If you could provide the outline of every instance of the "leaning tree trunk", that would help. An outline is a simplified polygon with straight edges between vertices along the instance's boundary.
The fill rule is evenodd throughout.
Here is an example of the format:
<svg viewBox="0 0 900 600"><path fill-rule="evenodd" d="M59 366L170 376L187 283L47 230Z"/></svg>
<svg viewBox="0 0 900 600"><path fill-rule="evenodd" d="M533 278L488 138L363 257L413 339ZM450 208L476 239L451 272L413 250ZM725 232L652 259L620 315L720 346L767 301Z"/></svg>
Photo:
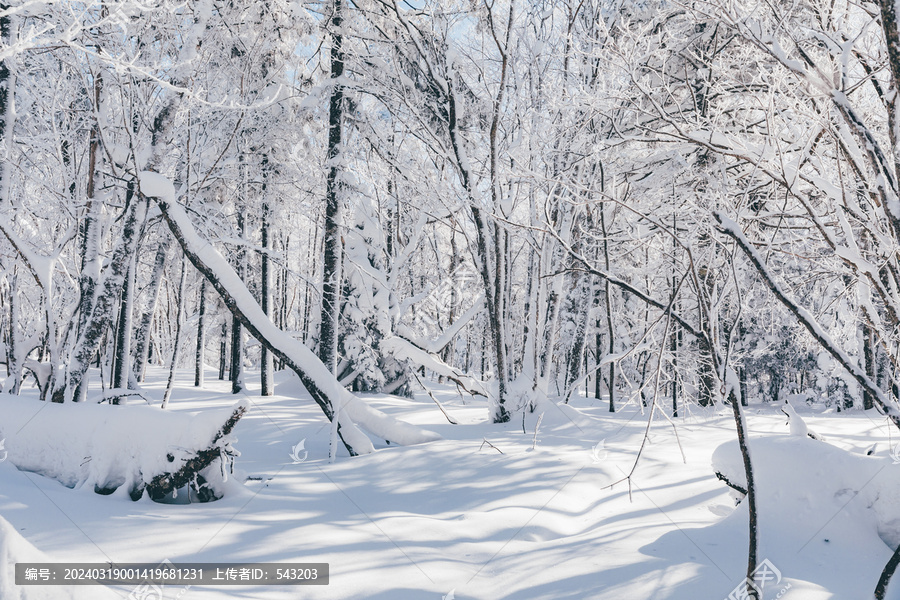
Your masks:
<svg viewBox="0 0 900 600"><path fill-rule="evenodd" d="M433 433L394 419L362 402L340 385L334 377L304 344L276 327L265 314L229 264L210 244L199 237L184 210L174 202L174 189L171 196L157 199L161 211L173 234L191 262L217 291L228 309L256 339L266 346L296 374L307 391L329 420L337 421L337 431L350 455L374 452L372 442L353 424L356 419L363 420L367 430L381 438L404 445L421 443L440 438Z"/></svg>

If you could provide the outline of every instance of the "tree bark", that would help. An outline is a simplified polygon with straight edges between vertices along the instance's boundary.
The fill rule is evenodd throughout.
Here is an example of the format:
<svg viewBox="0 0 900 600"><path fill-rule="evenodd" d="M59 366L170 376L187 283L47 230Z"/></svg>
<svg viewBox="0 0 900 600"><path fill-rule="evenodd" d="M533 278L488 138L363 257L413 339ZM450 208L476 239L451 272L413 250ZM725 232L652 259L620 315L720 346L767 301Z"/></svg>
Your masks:
<svg viewBox="0 0 900 600"><path fill-rule="evenodd" d="M120 302L119 320L117 330L114 378L113 387L119 389L127 388L131 369L132 309L133 305L135 278L135 261L133 255L129 261L128 270L123 285ZM120 399L114 398L111 403L118 404Z"/></svg>
<svg viewBox="0 0 900 600"><path fill-rule="evenodd" d="M261 257L261 303L263 311L267 316L272 317L271 303L272 303L271 285L270 262L269 252L270 248L269 233L269 213L268 204L264 202L262 210L261 240L263 251ZM267 347L263 345L261 352L261 396L270 396L274 394L273 385L273 373L274 367L273 358ZM262 191L265 193L265 183Z"/></svg>
<svg viewBox="0 0 900 600"><path fill-rule="evenodd" d="M206 289L207 283L205 279L201 282L199 308L198 311L198 322L196 350L195 357L195 387L203 387L205 382L205 375L204 371L205 355L206 335L205 331L206 325Z"/></svg>
<svg viewBox="0 0 900 600"><path fill-rule="evenodd" d="M208 448L197 452L195 456L185 461L183 465L175 472L156 475L146 487L147 492L151 499L158 500L194 481L197 474L222 456L223 449L218 442L224 437L231 433L234 427L246 411L247 407L242 405L237 407L229 418L215 435ZM139 500L143 492L143 488L139 486L130 493L133 500ZM174 461L174 457L169 455L170 462Z"/></svg>
<svg viewBox="0 0 900 600"><path fill-rule="evenodd" d="M604 281L604 293L606 312L606 322L608 334L608 352L611 356L615 351L615 331L613 319L612 292L609 278ZM603 243L604 265L607 272L610 272L610 261L607 226L605 216L605 206L601 205L600 211L601 231L603 238ZM609 402L609 412L615 412L616 364L612 359L609 364L608 386Z"/></svg>
<svg viewBox="0 0 900 600"><path fill-rule="evenodd" d="M8 375L6 392L13 395L18 395L21 387L23 365L19 355L21 351L18 341L17 328L19 320L19 311L17 266L13 266L13 273L9 281L9 316L8 339L6 350L6 358Z"/></svg>
<svg viewBox="0 0 900 600"><path fill-rule="evenodd" d="M232 320L231 335L231 360L230 377L232 385L231 391L234 395L240 393L244 390L243 371L243 335L241 323L237 316L233 316ZM239 277L243 280L244 276L244 269L245 253L243 245L239 249L237 255L237 265L235 270ZM241 241L244 241L245 226L243 213L239 210L237 217Z"/></svg>
<svg viewBox="0 0 900 600"><path fill-rule="evenodd" d="M342 250L342 238L340 234L341 214L341 204L339 175L341 171L343 108L343 86L339 83L344 71L344 55L342 45L342 0L334 0L331 21L331 81L333 86L329 106L329 133L328 137L324 240L322 303L319 330L319 358L332 373L336 375L337 361L338 327L339 322Z"/></svg>
<svg viewBox="0 0 900 600"><path fill-rule="evenodd" d="M219 353L219 366L218 379L225 381L227 357L228 323L227 318L223 318L221 330L221 335Z"/></svg>

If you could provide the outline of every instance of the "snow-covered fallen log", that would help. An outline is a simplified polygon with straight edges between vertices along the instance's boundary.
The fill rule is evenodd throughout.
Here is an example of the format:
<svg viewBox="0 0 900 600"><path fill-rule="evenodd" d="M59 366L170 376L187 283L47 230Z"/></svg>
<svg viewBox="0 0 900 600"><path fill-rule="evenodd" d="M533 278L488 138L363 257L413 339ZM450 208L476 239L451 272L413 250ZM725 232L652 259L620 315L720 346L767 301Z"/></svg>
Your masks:
<svg viewBox="0 0 900 600"><path fill-rule="evenodd" d="M379 438L401 445L411 445L441 439L438 434L395 419L368 405L344 388L322 363L305 345L274 325L228 262L210 243L199 236L185 211L175 200L175 192L171 182L157 173L141 172L141 192L155 198L171 231L190 261L206 278L219 294L228 309L254 337L297 374L306 389L330 420L338 419L338 433L351 455L371 453L375 449L370 439L357 428L357 424Z"/></svg>
<svg viewBox="0 0 900 600"><path fill-rule="evenodd" d="M0 439L4 439L9 461L19 469L50 477L71 488L87 488L104 494L113 492L139 499L145 489L156 499L189 481L219 458L233 456L231 429L246 409L246 404L240 402L230 409L218 409L195 414L167 411L145 405L125 406L42 402L22 397L0 397Z"/></svg>

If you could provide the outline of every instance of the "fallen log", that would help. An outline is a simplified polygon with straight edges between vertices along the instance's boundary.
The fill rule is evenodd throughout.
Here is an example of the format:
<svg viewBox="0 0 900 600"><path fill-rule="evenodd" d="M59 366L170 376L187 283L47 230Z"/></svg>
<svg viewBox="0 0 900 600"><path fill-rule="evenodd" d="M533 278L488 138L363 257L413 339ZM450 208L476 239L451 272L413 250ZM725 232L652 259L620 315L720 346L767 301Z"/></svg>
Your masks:
<svg viewBox="0 0 900 600"><path fill-rule="evenodd" d="M230 417L215 435L210 446L197 452L195 456L183 460L182 466L176 471L156 475L146 487L148 493L151 499L158 500L189 484L195 484L200 473L209 466L217 459L221 458L223 462L222 467L224 472L226 459L239 455L230 446L227 442L222 445L222 440L229 434L240 419L247 411L247 405L238 405ZM174 454L168 453L167 460L171 463L175 462ZM201 490L195 489L199 494ZM132 498L137 499L132 493Z"/></svg>

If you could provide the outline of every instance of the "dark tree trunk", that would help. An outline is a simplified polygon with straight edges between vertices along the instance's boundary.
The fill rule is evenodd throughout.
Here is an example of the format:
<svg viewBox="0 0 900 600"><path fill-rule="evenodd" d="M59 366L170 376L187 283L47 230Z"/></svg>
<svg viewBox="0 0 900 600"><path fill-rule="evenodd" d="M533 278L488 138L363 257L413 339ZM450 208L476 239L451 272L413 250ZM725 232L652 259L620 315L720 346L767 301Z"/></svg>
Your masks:
<svg viewBox="0 0 900 600"><path fill-rule="evenodd" d="M261 257L261 307L267 316L271 317L271 291L270 260L268 252L270 248L269 237L269 225L268 221L269 213L268 204L264 203L262 210L261 240L263 251ZM272 355L264 344L261 351L261 396L273 396L273 364ZM262 191L265 193L265 183Z"/></svg>
<svg viewBox="0 0 900 600"><path fill-rule="evenodd" d="M243 371L243 335L241 322L234 314L232 318L231 337L231 355L230 378L232 385L232 394L236 394L240 393L244 390ZM242 244L237 253L236 266L235 271L242 280L244 279L244 270L245 252ZM243 244L245 229L245 225L243 213L239 211L237 215L238 227L240 234L241 243Z"/></svg>
<svg viewBox="0 0 900 600"><path fill-rule="evenodd" d="M224 317L222 322L219 355L219 363L218 380L225 380L226 370L226 365L228 358L227 348L228 330L228 319Z"/></svg>
<svg viewBox="0 0 900 600"><path fill-rule="evenodd" d="M239 406L214 436L208 448L200 451L194 456L186 460L177 471L156 475L146 487L149 497L157 500L176 490L181 488L196 480L197 474L210 465L217 459L222 457L223 448L218 443L221 439L229 434L246 411L246 406ZM136 501L141 498L144 490L142 484L135 489L130 491L131 498ZM170 460L174 459L170 455Z"/></svg>
<svg viewBox="0 0 900 600"><path fill-rule="evenodd" d="M206 336L205 332L206 324L206 291L207 283L205 279L201 282L199 308L198 313L197 338L195 357L195 387L203 387L205 382L205 375L204 371Z"/></svg>
<svg viewBox="0 0 900 600"><path fill-rule="evenodd" d="M615 353L615 332L613 318L612 293L611 286L608 278L604 283L604 291L608 337L608 352L610 356ZM601 228L601 232L603 236L603 245L604 263L606 271L610 272L610 261L607 226L605 215L605 206L601 205L600 214ZM609 367L608 383L609 403L609 412L615 412L616 366L616 360L610 360Z"/></svg>
<svg viewBox="0 0 900 600"><path fill-rule="evenodd" d="M874 381L877 381L877 364L875 358L876 351L873 330L867 324L863 326L863 350L866 374ZM871 393L864 390L863 399L863 406L865 410L871 410L874 406L874 400Z"/></svg>
<svg viewBox="0 0 900 600"><path fill-rule="evenodd" d="M241 323L236 317L232 317L231 337L230 380L232 385L231 390L232 394L237 394L242 392L244 388L242 357L243 359L242 328Z"/></svg>
<svg viewBox="0 0 900 600"><path fill-rule="evenodd" d="M342 239L340 234L341 212L340 184L338 178L341 167L340 162L343 115L343 86L338 83L344 72L344 56L342 46L342 0L334 0L331 21L331 80L333 84L329 109L329 130L327 154L328 171L326 182L322 302L319 332L319 358L332 373L336 374L337 361L338 321L340 306Z"/></svg>
<svg viewBox="0 0 900 600"><path fill-rule="evenodd" d="M572 345L569 351L568 369L568 376L566 384L568 390L582 374L586 342L590 308L593 300L593 276L584 272L579 278L577 288L576 325Z"/></svg>
<svg viewBox="0 0 900 600"><path fill-rule="evenodd" d="M8 378L8 388L5 392L18 396L22 380L22 363L19 356L20 349L18 343L16 330L19 319L19 310L17 276L18 267L14 265L12 274L9 280L9 297L8 301L9 313L8 339L6 349L6 355Z"/></svg>

